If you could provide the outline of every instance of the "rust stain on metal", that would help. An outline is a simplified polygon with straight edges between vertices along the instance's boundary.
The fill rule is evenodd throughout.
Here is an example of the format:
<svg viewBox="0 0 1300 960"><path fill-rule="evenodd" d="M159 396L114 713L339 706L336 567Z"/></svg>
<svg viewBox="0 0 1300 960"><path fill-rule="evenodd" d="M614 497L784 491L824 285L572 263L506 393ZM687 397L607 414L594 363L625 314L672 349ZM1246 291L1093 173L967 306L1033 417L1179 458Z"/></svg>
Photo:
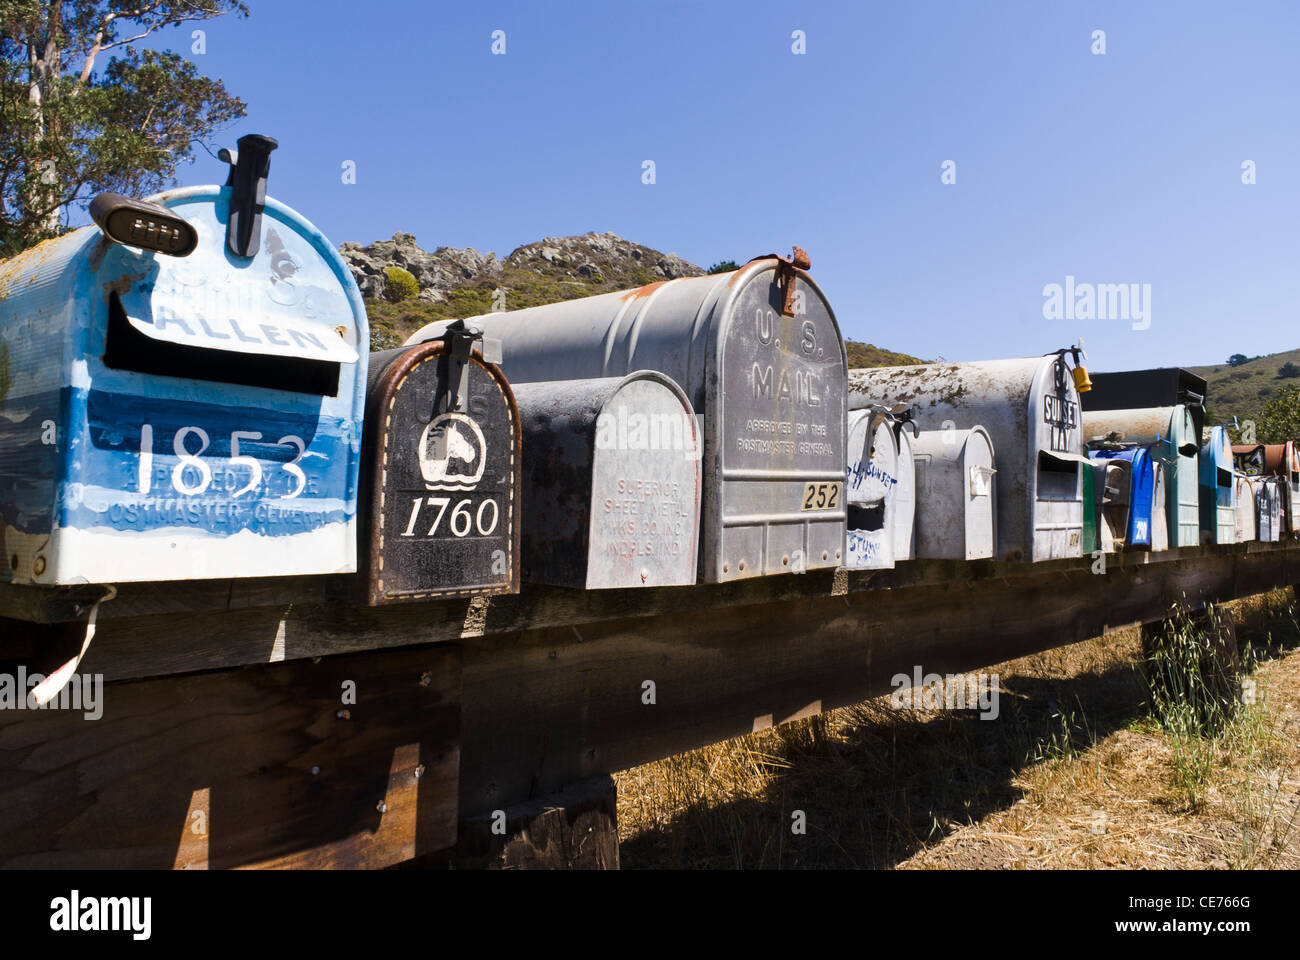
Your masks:
<svg viewBox="0 0 1300 960"><path fill-rule="evenodd" d="M660 280L628 291L623 294L621 299L625 301L645 298L650 296L657 290L664 285L670 282L670 280Z"/></svg>
<svg viewBox="0 0 1300 960"><path fill-rule="evenodd" d="M141 279L141 275L134 275L129 273L125 273L115 279L104 282L103 287L105 297L115 292L120 296L127 294L138 280Z"/></svg>

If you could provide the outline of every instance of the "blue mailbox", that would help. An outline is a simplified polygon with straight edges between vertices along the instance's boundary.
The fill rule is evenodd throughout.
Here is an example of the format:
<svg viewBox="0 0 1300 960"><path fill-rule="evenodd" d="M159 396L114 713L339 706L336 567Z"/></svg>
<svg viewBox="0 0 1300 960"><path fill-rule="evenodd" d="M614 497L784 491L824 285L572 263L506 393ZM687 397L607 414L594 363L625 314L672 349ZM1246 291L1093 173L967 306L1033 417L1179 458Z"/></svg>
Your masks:
<svg viewBox="0 0 1300 960"><path fill-rule="evenodd" d="M96 223L27 250L0 267L0 580L39 584L103 583L348 572L357 570L356 498L369 331L360 295L347 267L322 233L296 212L264 195L272 139L254 136L241 138L226 185L177 189L143 202L107 194L91 206Z"/></svg>
<svg viewBox="0 0 1300 960"><path fill-rule="evenodd" d="M1206 440L1200 451L1199 472L1201 537L1203 543L1220 544L1234 543L1236 530L1234 464L1230 440L1225 427L1215 426L1206 429Z"/></svg>

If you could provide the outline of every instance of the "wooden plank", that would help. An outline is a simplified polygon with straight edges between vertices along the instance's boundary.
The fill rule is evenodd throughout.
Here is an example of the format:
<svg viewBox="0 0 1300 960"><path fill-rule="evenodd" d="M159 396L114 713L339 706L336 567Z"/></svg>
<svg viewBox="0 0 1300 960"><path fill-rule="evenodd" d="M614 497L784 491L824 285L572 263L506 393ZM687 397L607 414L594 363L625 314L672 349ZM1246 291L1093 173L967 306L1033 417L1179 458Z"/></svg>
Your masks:
<svg viewBox="0 0 1300 960"><path fill-rule="evenodd" d="M0 864L11 867L382 867L451 846L456 840L460 661L457 645L439 644L377 654L359 654L163 679L105 684L97 701L103 715L87 719L86 711L9 709L0 713ZM351 683L356 703L344 702Z"/></svg>
<svg viewBox="0 0 1300 960"><path fill-rule="evenodd" d="M1112 627L1159 619L1184 595L1193 606L1254 593L1295 580L1300 567L1272 552L1244 552L1108 569L1102 576L1085 569L1006 581L970 580L928 586L728 608L713 615L624 619L575 630L555 628L489 637L466 646L460 806L468 817L545 793L571 783L693 749L777 723L888 693L895 674L962 672L1102 634ZM654 681L655 703L645 703L645 681Z"/></svg>
<svg viewBox="0 0 1300 960"><path fill-rule="evenodd" d="M199 616L173 611L121 616L133 600L126 584L118 597L100 605L98 629L85 666L111 680L157 676L440 641L454 641L549 627L582 632L593 624L666 616L717 615L732 608L781 602L816 601L849 594L967 582L993 584L1047 581L1061 575L1091 574L1091 558L1035 564L997 564L990 562L916 561L890 571L861 574L823 571L715 585L637 590L586 591L526 585L520 595L408 604L373 609L340 599L233 607ZM1292 543L1199 547L1154 554L1138 552L1107 557L1107 569L1113 572L1164 569L1191 561L1213 563L1222 558L1262 556L1300 568L1300 544ZM183 595L188 585L151 585L159 608L171 592ZM267 598L250 584L243 587L258 603ZM19 633L20 626L12 621L0 635Z"/></svg>

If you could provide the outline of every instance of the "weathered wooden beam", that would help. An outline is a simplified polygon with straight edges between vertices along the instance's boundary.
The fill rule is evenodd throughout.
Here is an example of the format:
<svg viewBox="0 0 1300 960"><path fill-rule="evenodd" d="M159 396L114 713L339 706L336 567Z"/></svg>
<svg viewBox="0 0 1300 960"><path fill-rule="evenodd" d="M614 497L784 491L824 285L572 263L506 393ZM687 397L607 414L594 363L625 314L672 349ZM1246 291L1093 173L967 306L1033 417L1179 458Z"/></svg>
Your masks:
<svg viewBox="0 0 1300 960"><path fill-rule="evenodd" d="M968 582L989 584L1046 582L1057 576L1090 573L1093 561L1086 558L1037 564L1001 564L989 562L913 561L892 570L859 574L822 572L772 577L715 585L655 589L588 591L525 585L520 595L397 605L369 609L341 596L325 599L323 584L312 580L314 594L297 594L288 582L276 585L281 594L267 593L269 582L123 585L117 597L99 605L97 635L87 655L87 667L112 679L142 678L255 663L277 662L437 641L455 641L550 627L583 630L586 625L665 616L716 616L734 608L784 602L816 601L841 595ZM1300 570L1300 542L1188 548L1162 553L1137 552L1106 557L1111 572L1159 569L1191 560L1213 562L1218 558L1266 556ZM7 642L30 629L12 620L0 621L0 657ZM218 585L227 591L229 607L219 609L203 606L221 594ZM0 596L32 589L7 585ZM206 598L191 609L182 602L196 597Z"/></svg>
<svg viewBox="0 0 1300 960"><path fill-rule="evenodd" d="M374 654L360 654L152 680L105 684L93 710L4 709L0 718L0 865L15 867L383 867L453 845L456 839L461 650L453 644L440 644Z"/></svg>
<svg viewBox="0 0 1300 960"><path fill-rule="evenodd" d="M1109 629L1165 617L1175 602L1198 606L1266 590L1296 579L1295 554L1242 551L1146 565L1110 566L1099 576L1086 567L1039 577L999 580L981 579L722 609L705 616L662 616L497 635L466 645L460 808L468 817L544 794L563 785L679 753L771 725L887 693L895 674L963 672L1102 634ZM653 702L647 702L646 681L653 682Z"/></svg>

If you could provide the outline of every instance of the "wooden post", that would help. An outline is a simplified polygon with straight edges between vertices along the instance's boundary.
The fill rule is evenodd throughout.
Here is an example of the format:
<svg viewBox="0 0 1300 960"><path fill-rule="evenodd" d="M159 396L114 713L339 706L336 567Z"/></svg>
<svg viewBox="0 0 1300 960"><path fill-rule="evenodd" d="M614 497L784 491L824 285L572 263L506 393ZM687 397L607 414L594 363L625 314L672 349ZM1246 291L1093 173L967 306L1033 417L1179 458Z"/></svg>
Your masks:
<svg viewBox="0 0 1300 960"><path fill-rule="evenodd" d="M615 783L607 776L578 783L538 801L529 801L462 822L460 826L460 841L449 861L454 869L619 869L619 857Z"/></svg>

